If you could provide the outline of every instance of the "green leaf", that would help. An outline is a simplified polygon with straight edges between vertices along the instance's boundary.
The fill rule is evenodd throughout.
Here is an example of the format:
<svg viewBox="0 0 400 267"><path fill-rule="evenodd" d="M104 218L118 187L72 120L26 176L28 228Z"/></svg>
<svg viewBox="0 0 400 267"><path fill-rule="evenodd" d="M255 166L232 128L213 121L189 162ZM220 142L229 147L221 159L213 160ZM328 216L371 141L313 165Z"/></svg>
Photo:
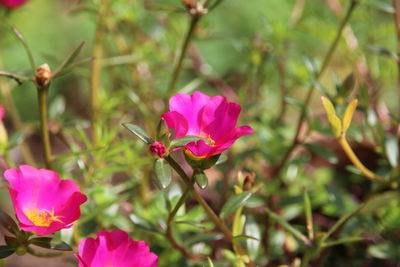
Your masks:
<svg viewBox="0 0 400 267"><path fill-rule="evenodd" d="M153 233L156 233L163 234L160 229L160 228L155 226L155 225L143 218L137 215L133 214L132 214L130 215L129 216L130 220L136 225L140 227Z"/></svg>
<svg viewBox="0 0 400 267"><path fill-rule="evenodd" d="M279 224L295 237L304 242L305 245L310 246L312 245L311 241L304 235L299 231L292 226L284 219L274 213L268 209L266 209L266 211L270 218Z"/></svg>
<svg viewBox="0 0 400 267"><path fill-rule="evenodd" d="M398 150L397 139L395 136L391 135L387 135L385 142L385 151L389 162L392 167L395 168L398 164L399 152Z"/></svg>
<svg viewBox="0 0 400 267"><path fill-rule="evenodd" d="M325 146L309 143L303 145L310 151L324 158L329 162L333 164L337 164L339 160L338 159L336 155L332 152L324 147Z"/></svg>
<svg viewBox="0 0 400 267"><path fill-rule="evenodd" d="M171 149L173 148L182 147L186 145L191 142L196 142L200 140L204 140L207 144L208 143L210 142L206 139L201 137L195 136L182 136L184 137L177 138L171 141L170 145Z"/></svg>
<svg viewBox="0 0 400 267"><path fill-rule="evenodd" d="M34 75L36 68L37 64L36 66L33 56L33 55L29 46L22 34L15 28L13 28L13 32L14 32L16 36L24 47L25 50L29 60L31 66L32 72L33 76Z"/></svg>
<svg viewBox="0 0 400 267"><path fill-rule="evenodd" d="M8 246L0 246L0 259L6 258L7 257L11 255L15 252L15 249Z"/></svg>
<svg viewBox="0 0 400 267"><path fill-rule="evenodd" d="M205 226L200 223L193 221L181 220L183 221L175 221L176 224L185 224L201 229L205 229Z"/></svg>
<svg viewBox="0 0 400 267"><path fill-rule="evenodd" d="M234 236L234 240L240 241L249 240L253 240L258 241L260 240L256 238L248 235L236 235L238 236Z"/></svg>
<svg viewBox="0 0 400 267"><path fill-rule="evenodd" d="M13 148L21 144L23 141L25 137L25 133L22 131L18 131L11 135L11 136L8 143L9 148Z"/></svg>
<svg viewBox="0 0 400 267"><path fill-rule="evenodd" d="M7 245L12 248L17 248L19 245L19 240L18 242L17 238L8 236L4 236L4 239Z"/></svg>
<svg viewBox="0 0 400 267"><path fill-rule="evenodd" d="M345 133L349 127L351 123L353 115L356 109L358 102L358 100L357 99L353 99L349 104L346 109L343 119L342 126L342 131Z"/></svg>
<svg viewBox="0 0 400 267"><path fill-rule="evenodd" d="M335 241L327 242L321 245L322 248L330 247L333 246L346 244L351 243L365 241L365 238L361 237L348 237L350 238L346 238L340 239Z"/></svg>
<svg viewBox="0 0 400 267"><path fill-rule="evenodd" d="M219 165L225 163L227 161L228 157L226 155L222 154L220 154L220 156L215 164L215 165Z"/></svg>
<svg viewBox="0 0 400 267"><path fill-rule="evenodd" d="M306 224L308 236L308 238L312 240L314 237L314 232L312 214L312 207L309 195L307 189L305 189L303 195L304 203L304 207L306 220Z"/></svg>
<svg viewBox="0 0 400 267"><path fill-rule="evenodd" d="M329 99L325 97L321 97L322 102L324 107L327 114L328 119L332 128L335 137L339 137L342 131L342 125L341 120L337 117L335 109L333 105Z"/></svg>
<svg viewBox="0 0 400 267"><path fill-rule="evenodd" d="M15 236L18 232L19 234L19 229L17 225L14 221L8 214L1 210L0 211L0 224L11 233L13 233Z"/></svg>
<svg viewBox="0 0 400 267"><path fill-rule="evenodd" d="M80 53L85 43L86 42L82 42L65 60L53 74L53 78L59 76L60 72L64 70L66 68L71 64L73 63L76 58Z"/></svg>
<svg viewBox="0 0 400 267"><path fill-rule="evenodd" d="M152 144L153 142L152 138L140 127L136 125L129 123L122 123L123 126L135 135L146 144Z"/></svg>
<svg viewBox="0 0 400 267"><path fill-rule="evenodd" d="M248 191L247 191L239 194L235 195L228 199L228 201L226 202L221 210L220 215L221 218L225 218L232 214L233 213L239 208L245 204L247 200L251 197L252 193Z"/></svg>
<svg viewBox="0 0 400 267"><path fill-rule="evenodd" d="M208 258L208 263L209 267L214 267L214 265L211 259L208 257L207 260Z"/></svg>
<svg viewBox="0 0 400 267"><path fill-rule="evenodd" d="M154 168L157 179L163 189L164 189L170 185L172 177L172 172L170 167L163 158L159 158L154 161Z"/></svg>
<svg viewBox="0 0 400 267"><path fill-rule="evenodd" d="M62 251L72 251L72 248L66 243L62 241L49 237L36 237L29 240L29 243L40 247L50 249Z"/></svg>
<svg viewBox="0 0 400 267"><path fill-rule="evenodd" d="M207 187L208 183L208 178L204 172L200 170L195 170L194 174L193 175L194 179L196 183L201 189L205 189Z"/></svg>

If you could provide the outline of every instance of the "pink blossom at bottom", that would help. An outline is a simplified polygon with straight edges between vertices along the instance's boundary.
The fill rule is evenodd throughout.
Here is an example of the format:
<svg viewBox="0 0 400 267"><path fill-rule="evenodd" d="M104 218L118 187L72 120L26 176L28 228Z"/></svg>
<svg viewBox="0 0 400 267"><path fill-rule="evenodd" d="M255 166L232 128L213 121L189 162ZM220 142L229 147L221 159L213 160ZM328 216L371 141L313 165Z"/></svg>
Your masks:
<svg viewBox="0 0 400 267"><path fill-rule="evenodd" d="M143 241L135 241L129 238L127 233L121 230L115 230L111 232L103 231L97 232L97 238L86 238L80 242L78 248L79 254L75 254L75 256L79 262L79 267L106 267L110 266L117 267L157 267L158 256L151 252L147 244Z"/></svg>

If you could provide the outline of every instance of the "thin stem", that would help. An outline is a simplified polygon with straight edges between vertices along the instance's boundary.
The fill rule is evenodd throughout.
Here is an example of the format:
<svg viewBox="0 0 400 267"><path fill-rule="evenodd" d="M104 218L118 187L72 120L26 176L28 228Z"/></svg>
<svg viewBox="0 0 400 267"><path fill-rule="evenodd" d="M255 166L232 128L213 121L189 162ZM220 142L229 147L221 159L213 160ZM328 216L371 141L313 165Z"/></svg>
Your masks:
<svg viewBox="0 0 400 267"><path fill-rule="evenodd" d="M400 22L399 7L398 0L393 0L394 14L394 19L396 31L397 41L397 52L399 55L400 51ZM398 114L399 117L400 115L400 59L398 56L396 61L397 65L397 69L398 73L397 82L398 95L399 99Z"/></svg>
<svg viewBox="0 0 400 267"><path fill-rule="evenodd" d="M16 165L10 154L8 149L6 149L6 151L4 153L4 158L9 168L15 168L16 166Z"/></svg>
<svg viewBox="0 0 400 267"><path fill-rule="evenodd" d="M36 65L34 60L33 55L29 46L22 34L15 28L12 29L15 34L22 44L23 45L27 55L31 66L32 72L32 74L35 74L36 66L38 65Z"/></svg>
<svg viewBox="0 0 400 267"><path fill-rule="evenodd" d="M39 109L40 115L40 128L42 141L43 155L46 168L51 169L51 160L52 162L51 149L50 138L48 128L48 87L41 87L43 88L38 88Z"/></svg>
<svg viewBox="0 0 400 267"><path fill-rule="evenodd" d="M11 94L11 90L10 86L7 82L2 79L0 79L0 88L6 110L10 115L12 123L16 131L23 131L23 125L18 113L18 111L16 107ZM23 156L25 160L28 165L34 166L34 159L26 139L25 138L21 144L20 143L20 148ZM2 68L2 59L0 55L0 68Z"/></svg>
<svg viewBox="0 0 400 267"><path fill-rule="evenodd" d="M99 92L101 72L101 61L103 54L103 44L105 28L105 24L106 14L108 10L110 4L110 0L101 0L100 4L98 16L97 29L95 35L94 48L93 46L92 56L93 60L91 66L90 89L91 120L92 132L92 137L93 145L96 147L98 144L97 126L99 106Z"/></svg>
<svg viewBox="0 0 400 267"><path fill-rule="evenodd" d="M303 257L301 261L301 263L300 267L307 267L310 260L311 260L314 253L314 249L312 248L307 248Z"/></svg>
<svg viewBox="0 0 400 267"><path fill-rule="evenodd" d="M178 61L174 69L168 88L167 94L170 96L175 88L176 84L177 81L182 68L182 64L186 54L191 39L192 39L195 28L201 17L202 16L196 15L192 15L190 25L183 43Z"/></svg>
<svg viewBox="0 0 400 267"><path fill-rule="evenodd" d="M237 247L241 255L247 255L244 249L240 243L235 241L233 236L231 232L221 219L218 216L207 203L201 195L195 190L193 185L190 179L181 167L170 155L164 158L170 165L179 175L184 181L191 190L190 191L192 195L196 200L203 208L210 218L216 225L221 231L231 244L232 243L236 242ZM255 266L249 258L248 266Z"/></svg>
<svg viewBox="0 0 400 267"><path fill-rule="evenodd" d="M398 55L396 59L397 67L397 81L398 99L398 115L400 118L400 59L399 55L400 51L400 16L399 11L400 13L399 7L398 0L393 0L394 14L394 19L396 31L397 41L397 55ZM400 143L399 145L399 150L400 148ZM400 168L400 165L397 166Z"/></svg>
<svg viewBox="0 0 400 267"><path fill-rule="evenodd" d="M381 183L390 183L390 181L389 181L378 175L377 175L371 171L361 162L348 143L344 135L340 135L342 136L339 136L338 141L344 151L350 160L356 168L360 170L365 177L373 181L375 181Z"/></svg>
<svg viewBox="0 0 400 267"><path fill-rule="evenodd" d="M323 61L320 71L316 75L315 80L310 86L307 94L301 109L301 114L298 120L294 137L291 145L280 162L277 165L273 171L273 176L277 175L290 157L292 153L297 146L303 142L300 139L300 135L302 126L306 118L307 112L307 108L312 98L314 92L316 88L316 85L326 70L337 47L344 28L348 22L357 4L357 0L352 0L345 16L338 29L336 36L329 49Z"/></svg>
<svg viewBox="0 0 400 267"><path fill-rule="evenodd" d="M190 193L191 189L190 187L187 187L185 191L174 208L169 214L167 221L166 237L172 245L175 248L181 252L185 257L190 258L195 258L196 256L191 254L187 252L185 248L179 244L177 242L173 236L172 231L172 226L174 218L176 215L178 211L185 202L187 199Z"/></svg>

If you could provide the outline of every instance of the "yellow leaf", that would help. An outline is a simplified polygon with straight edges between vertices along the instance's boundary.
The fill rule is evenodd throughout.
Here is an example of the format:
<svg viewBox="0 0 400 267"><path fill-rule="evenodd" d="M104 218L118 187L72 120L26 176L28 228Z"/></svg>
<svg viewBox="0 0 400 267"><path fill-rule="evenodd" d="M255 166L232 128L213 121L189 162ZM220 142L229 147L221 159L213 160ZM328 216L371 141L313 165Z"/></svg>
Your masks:
<svg viewBox="0 0 400 267"><path fill-rule="evenodd" d="M356 109L358 102L358 100L357 99L353 99L349 104L346 109L343 119L342 124L342 129L344 133L346 132L350 125L352 120L353 115Z"/></svg>
<svg viewBox="0 0 400 267"><path fill-rule="evenodd" d="M328 119L332 128L335 137L339 137L341 135L342 131L342 123L338 116L336 114L335 108L329 99L325 97L321 97L322 102L324 107L327 114Z"/></svg>

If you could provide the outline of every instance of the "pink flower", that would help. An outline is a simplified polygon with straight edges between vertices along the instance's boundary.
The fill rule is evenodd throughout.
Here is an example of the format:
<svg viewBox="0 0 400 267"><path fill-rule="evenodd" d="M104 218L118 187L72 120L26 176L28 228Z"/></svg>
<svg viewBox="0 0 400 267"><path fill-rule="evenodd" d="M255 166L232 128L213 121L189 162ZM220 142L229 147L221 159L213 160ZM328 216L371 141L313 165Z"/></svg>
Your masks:
<svg viewBox="0 0 400 267"><path fill-rule="evenodd" d="M1 104L0 107L0 120L1 122L4 118L5 114L5 109Z"/></svg>
<svg viewBox="0 0 400 267"><path fill-rule="evenodd" d="M170 112L164 113L162 117L170 129L175 129L175 138L186 136L197 136L207 139L208 143L203 140L188 143L185 147L177 148L180 149L184 148L189 155L199 158L204 158L220 154L234 143L239 137L253 133L253 129L248 126L243 126L236 128L237 121L241 108L239 104L227 102L226 98L222 96L217 96L211 97L196 90L192 95L182 94L178 94L172 97L169 102Z"/></svg>
<svg viewBox="0 0 400 267"><path fill-rule="evenodd" d="M15 212L19 222L19 226L25 231L30 231L34 232L38 235L48 235L62 229L71 227L73 222L77 220L80 216L80 205L84 203L88 198L81 192L73 180L61 180L58 173L50 170L42 169L38 169L23 164L19 169L9 169L5 171L4 175L10 184L8 188L10 193Z"/></svg>
<svg viewBox="0 0 400 267"><path fill-rule="evenodd" d="M116 230L111 232L101 231L97 233L97 238L87 238L81 241L78 248L79 255L75 254L75 256L79 262L79 267L104 267L108 266L119 267L157 267L158 256L150 252L148 245L143 241L135 241L129 238L127 233L121 230Z"/></svg>
<svg viewBox="0 0 400 267"><path fill-rule="evenodd" d="M150 149L149 149L151 153L153 153L157 155L161 158L163 158L168 152L168 151L164 143L158 141L151 143Z"/></svg>
<svg viewBox="0 0 400 267"><path fill-rule="evenodd" d="M2 5L8 8L16 8L22 5L29 0L0 0L0 5Z"/></svg>

